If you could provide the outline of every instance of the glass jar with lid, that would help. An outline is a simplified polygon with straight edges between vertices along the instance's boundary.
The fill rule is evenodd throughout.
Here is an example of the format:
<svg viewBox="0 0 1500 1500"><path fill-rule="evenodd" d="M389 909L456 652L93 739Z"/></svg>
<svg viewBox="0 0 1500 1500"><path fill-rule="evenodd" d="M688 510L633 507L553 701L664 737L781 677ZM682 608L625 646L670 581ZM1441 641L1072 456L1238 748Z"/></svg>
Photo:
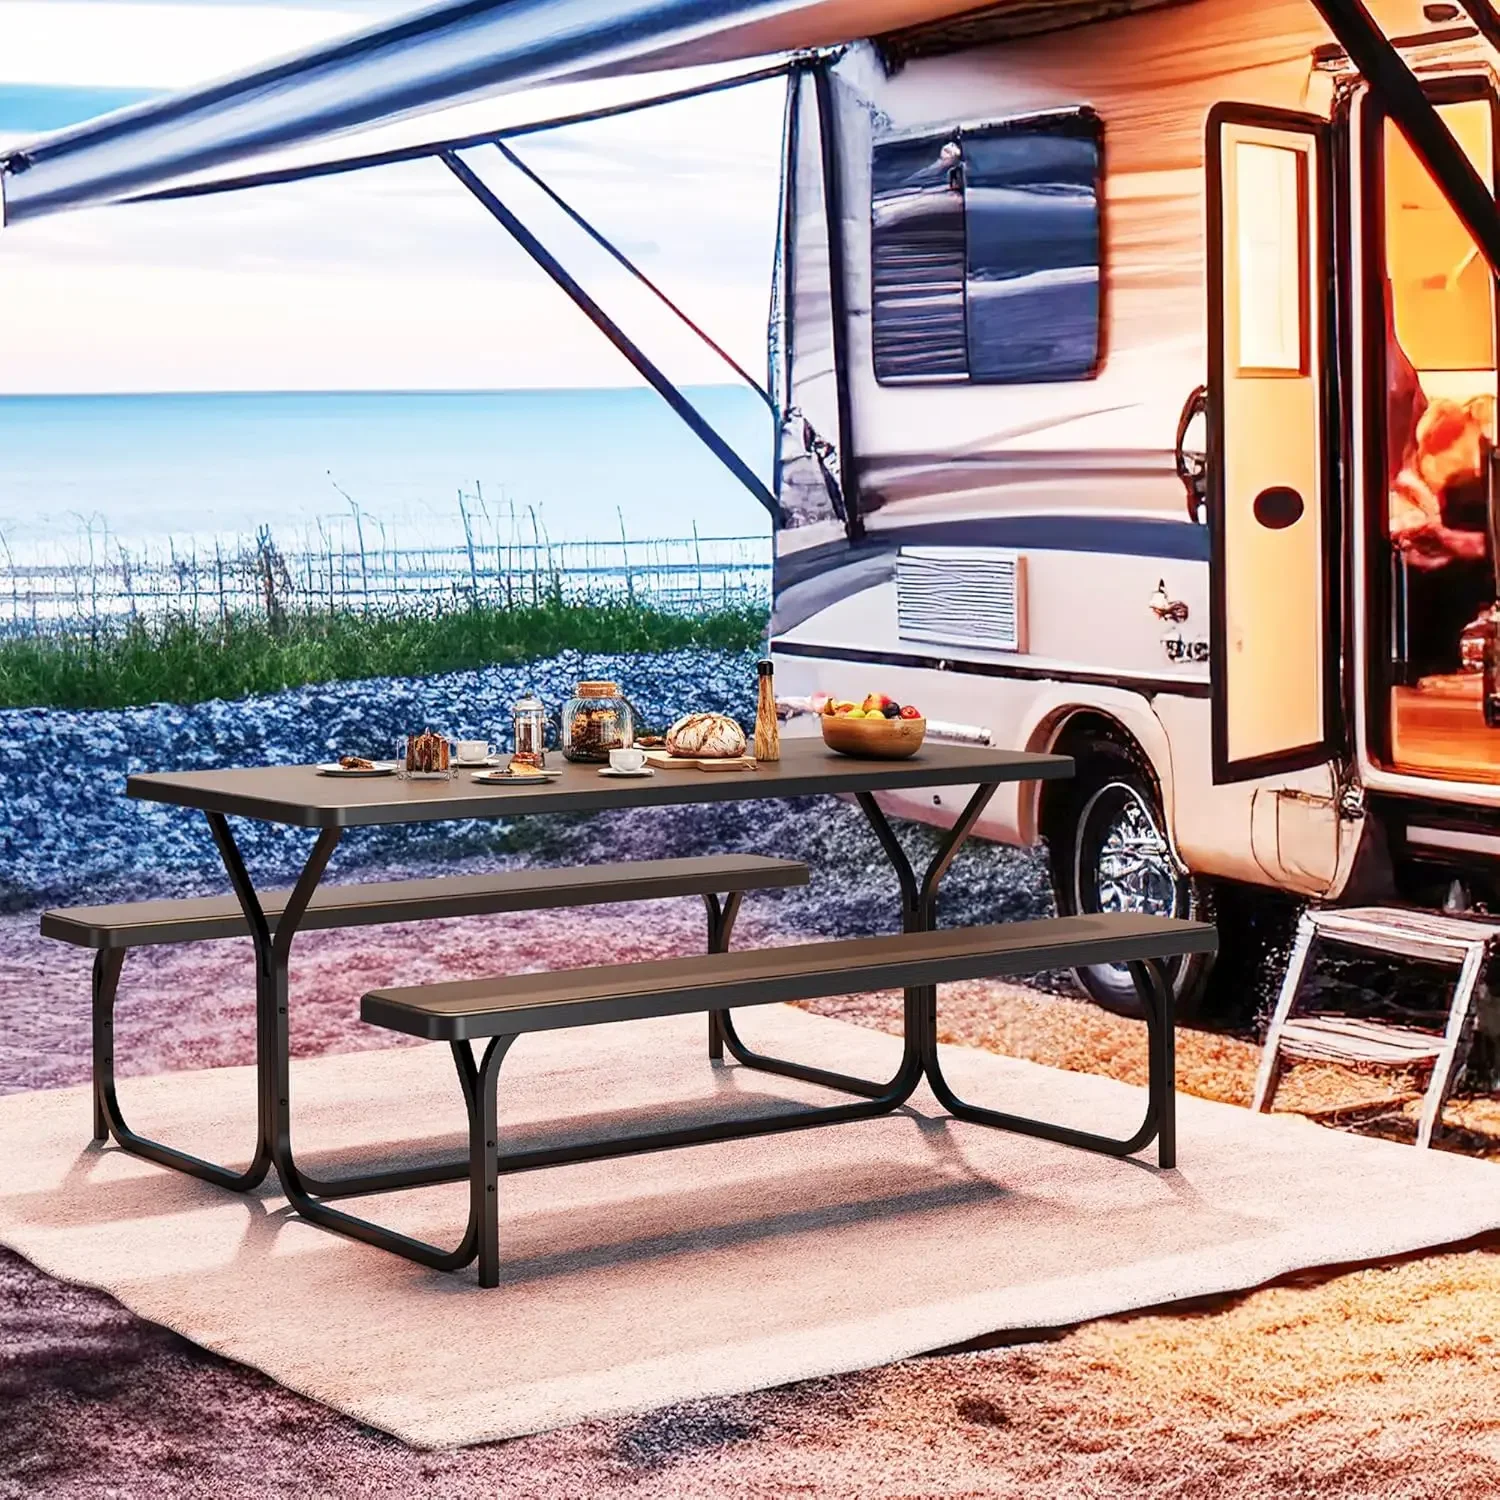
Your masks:
<svg viewBox="0 0 1500 1500"><path fill-rule="evenodd" d="M634 743L633 712L617 684L605 681L588 681L579 684L575 694L562 709L561 746L564 755L569 761L607 763L611 750L629 747Z"/></svg>
<svg viewBox="0 0 1500 1500"><path fill-rule="evenodd" d="M512 711L514 748L513 761L540 770L545 768L547 717L545 706L534 694L528 693L514 704Z"/></svg>

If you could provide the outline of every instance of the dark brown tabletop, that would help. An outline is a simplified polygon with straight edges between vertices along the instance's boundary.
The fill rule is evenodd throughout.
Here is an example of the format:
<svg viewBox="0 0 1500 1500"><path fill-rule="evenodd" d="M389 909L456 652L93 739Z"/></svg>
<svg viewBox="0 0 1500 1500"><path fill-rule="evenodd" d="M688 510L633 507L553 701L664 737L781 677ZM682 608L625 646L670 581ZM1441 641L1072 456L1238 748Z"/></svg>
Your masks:
<svg viewBox="0 0 1500 1500"><path fill-rule="evenodd" d="M1068 757L928 742L910 759L892 761L858 759L831 752L818 737L787 737L782 744L782 758L750 770L732 772L660 769L651 777L626 779L600 776L598 766L566 763L558 752L549 753L548 769L561 771L558 781L515 787L476 783L472 771L460 770L452 780L414 781L393 777L345 778L321 775L312 765L144 774L128 777L127 792L132 797L212 812L310 828L347 827L648 806L1056 779L1071 776L1074 762Z"/></svg>

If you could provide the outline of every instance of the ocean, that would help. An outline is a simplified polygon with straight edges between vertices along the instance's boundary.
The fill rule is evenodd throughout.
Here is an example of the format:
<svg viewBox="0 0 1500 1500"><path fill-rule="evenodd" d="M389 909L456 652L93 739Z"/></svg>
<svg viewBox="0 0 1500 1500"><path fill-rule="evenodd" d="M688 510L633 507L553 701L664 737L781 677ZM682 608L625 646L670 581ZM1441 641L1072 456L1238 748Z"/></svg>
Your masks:
<svg viewBox="0 0 1500 1500"><path fill-rule="evenodd" d="M0 396L0 567L206 552L241 545L265 527L286 552L358 545L374 548L454 548L465 543L465 523L488 536L567 542L619 542L693 536L764 538L769 557L769 516L651 389L623 388L444 392L185 393L78 396ZM688 398L768 483L771 469L772 422L763 402L742 386L690 388Z"/></svg>

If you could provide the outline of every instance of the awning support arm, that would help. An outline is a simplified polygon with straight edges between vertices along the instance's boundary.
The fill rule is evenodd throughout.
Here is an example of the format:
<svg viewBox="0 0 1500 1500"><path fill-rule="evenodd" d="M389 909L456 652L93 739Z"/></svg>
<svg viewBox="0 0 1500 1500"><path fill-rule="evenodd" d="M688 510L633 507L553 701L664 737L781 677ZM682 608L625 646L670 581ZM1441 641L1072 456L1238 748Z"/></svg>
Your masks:
<svg viewBox="0 0 1500 1500"><path fill-rule="evenodd" d="M501 139L494 142L497 150L576 225L641 284L749 387L753 390L774 414L775 402L758 381L680 307L622 251L535 172Z"/></svg>
<svg viewBox="0 0 1500 1500"><path fill-rule="evenodd" d="M774 517L777 513L776 501L764 483L667 377L609 316L489 187L455 153L444 151L439 157L465 188L497 220L536 263L588 317L714 455Z"/></svg>
<svg viewBox="0 0 1500 1500"><path fill-rule="evenodd" d="M1442 190L1496 276L1500 276L1500 212L1491 193L1423 91L1421 85L1360 0L1312 0L1374 96Z"/></svg>

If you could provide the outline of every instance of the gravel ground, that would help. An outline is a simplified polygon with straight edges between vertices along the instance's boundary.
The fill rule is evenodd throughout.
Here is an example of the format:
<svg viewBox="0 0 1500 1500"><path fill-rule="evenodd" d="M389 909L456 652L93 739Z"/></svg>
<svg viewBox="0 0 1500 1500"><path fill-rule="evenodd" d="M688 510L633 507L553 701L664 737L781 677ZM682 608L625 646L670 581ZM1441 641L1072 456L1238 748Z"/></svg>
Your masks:
<svg viewBox="0 0 1500 1500"><path fill-rule="evenodd" d="M257 698L82 712L54 709L0 710L0 800L7 814L0 828L0 910L152 892L188 893L218 879L219 863L203 820L168 807L123 798L125 776L137 771L301 763L353 753L389 758L398 735L431 725L455 737L510 738L510 704L530 690L556 711L581 679L618 679L648 724L664 726L683 705L725 711L749 723L754 717L755 656L697 649L621 657L565 653L542 661L425 677L329 683ZM375 862L504 848L507 827L489 823L452 823L421 828L357 830L340 848L333 869L349 870ZM253 873L264 879L290 877L304 854L304 838L294 831L255 824L242 829L242 847Z"/></svg>

